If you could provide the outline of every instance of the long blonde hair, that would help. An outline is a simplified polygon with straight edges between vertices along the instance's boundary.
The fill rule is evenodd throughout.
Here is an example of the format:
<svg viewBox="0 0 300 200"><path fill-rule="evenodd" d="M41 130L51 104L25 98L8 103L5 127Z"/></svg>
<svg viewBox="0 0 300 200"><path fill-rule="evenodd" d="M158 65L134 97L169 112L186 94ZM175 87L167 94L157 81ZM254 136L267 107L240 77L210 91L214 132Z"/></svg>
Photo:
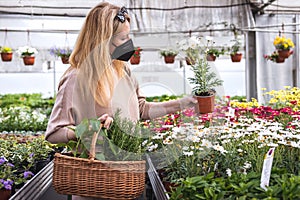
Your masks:
<svg viewBox="0 0 300 200"><path fill-rule="evenodd" d="M110 47L110 42L113 36L116 32L121 22L115 19L120 7L104 2L94 7L88 14L75 44L74 49L69 59L71 66L66 73L74 68L78 68L78 74L77 76L85 87L87 87L97 103L102 106L107 106L112 97L114 86L114 77L113 79L114 68L117 72L118 76L122 76L125 62L116 60L112 61L109 49ZM128 15L126 15L126 19L130 21Z"/></svg>

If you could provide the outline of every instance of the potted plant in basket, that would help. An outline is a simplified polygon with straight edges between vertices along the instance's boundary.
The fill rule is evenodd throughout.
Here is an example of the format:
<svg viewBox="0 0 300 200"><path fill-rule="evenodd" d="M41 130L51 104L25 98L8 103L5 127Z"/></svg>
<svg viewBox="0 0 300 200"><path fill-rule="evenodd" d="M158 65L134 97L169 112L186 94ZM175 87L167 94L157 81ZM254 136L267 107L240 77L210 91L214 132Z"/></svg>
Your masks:
<svg viewBox="0 0 300 200"><path fill-rule="evenodd" d="M34 65L35 60L35 56L38 52L37 49L29 46L22 46L24 47L19 47L17 51L17 53L21 56L19 57L23 58L23 61L25 65Z"/></svg>
<svg viewBox="0 0 300 200"><path fill-rule="evenodd" d="M229 46L228 50L230 53L231 58L232 62L240 62L242 58L242 53L239 52L241 44L241 42L237 39L235 39L233 40L234 44L230 47Z"/></svg>
<svg viewBox="0 0 300 200"><path fill-rule="evenodd" d="M70 47L62 48L54 47L50 49L50 54L56 56L56 57L60 57L63 64L69 64L69 56L71 55L72 51L72 49L68 48Z"/></svg>
<svg viewBox="0 0 300 200"><path fill-rule="evenodd" d="M183 40L178 43L180 49L185 53L185 57L186 63L187 65L191 65L195 64L195 61L197 57L198 57L200 53L199 48L200 50L200 38L193 36L187 39Z"/></svg>
<svg viewBox="0 0 300 200"><path fill-rule="evenodd" d="M275 47L278 52L279 57L285 58L284 59L289 57L292 53L291 49L294 48L294 44L292 40L289 38L287 38L284 36L281 37L277 36L276 37L273 42L273 43Z"/></svg>
<svg viewBox="0 0 300 200"><path fill-rule="evenodd" d="M197 98L198 102L198 107L200 115L201 114L209 113L213 112L214 109L215 95L216 94L215 87L220 86L222 85L223 81L219 79L218 78L215 72L211 71L210 67L206 59L202 58L199 55L194 65L191 65L191 70L193 71L194 75L193 77L188 78L191 84L194 84L193 91L193 95Z"/></svg>
<svg viewBox="0 0 300 200"><path fill-rule="evenodd" d="M1 47L0 46L1 58L3 62L8 62L12 60L13 52L12 48L5 46Z"/></svg>
<svg viewBox="0 0 300 200"><path fill-rule="evenodd" d="M164 49L166 50L161 50L160 53L160 55L164 57L164 59L165 63L169 64L170 62L170 64L175 62L175 57L177 56L179 52L177 50L171 49Z"/></svg>
<svg viewBox="0 0 300 200"><path fill-rule="evenodd" d="M135 47L134 49L135 51L131 58L130 57L130 62L132 65L137 64L141 63L140 62L140 58L142 49L139 47Z"/></svg>

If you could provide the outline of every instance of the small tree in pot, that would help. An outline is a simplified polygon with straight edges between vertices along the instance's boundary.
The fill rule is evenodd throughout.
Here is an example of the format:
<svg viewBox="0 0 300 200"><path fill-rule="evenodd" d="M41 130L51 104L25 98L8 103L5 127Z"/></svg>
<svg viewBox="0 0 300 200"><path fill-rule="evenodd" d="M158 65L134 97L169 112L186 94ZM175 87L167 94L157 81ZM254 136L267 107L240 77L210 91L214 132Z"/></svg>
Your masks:
<svg viewBox="0 0 300 200"><path fill-rule="evenodd" d="M216 73L212 71L206 59L206 54L204 58L198 57L195 64L190 66L194 74L194 77L192 77L188 78L190 82L190 83L195 85L193 88L193 93L197 99L198 103L199 113L203 114L205 113L209 113L213 112L214 108L214 104L215 96L216 91L215 88L222 85L223 81L218 78Z"/></svg>

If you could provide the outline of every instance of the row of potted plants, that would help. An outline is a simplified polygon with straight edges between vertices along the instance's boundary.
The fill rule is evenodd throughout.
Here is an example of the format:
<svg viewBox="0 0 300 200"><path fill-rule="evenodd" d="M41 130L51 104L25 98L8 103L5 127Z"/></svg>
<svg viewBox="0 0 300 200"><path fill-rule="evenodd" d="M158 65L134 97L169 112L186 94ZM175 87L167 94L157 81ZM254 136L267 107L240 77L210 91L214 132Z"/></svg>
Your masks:
<svg viewBox="0 0 300 200"><path fill-rule="evenodd" d="M34 65L35 61L35 57L38 53L38 50L35 48L28 46L22 46L24 47L19 47L16 51L17 54L23 59L24 65ZM66 48L62 48L54 47L50 49L50 54L54 56L62 58L61 59L63 64L68 64L68 59L73 50L68 47ZM5 46L0 46L0 50L1 58L3 62L8 62L12 61L13 55L14 50L12 48Z"/></svg>
<svg viewBox="0 0 300 200"><path fill-rule="evenodd" d="M195 63L194 58L198 54L202 53L206 54L206 59L209 61L215 61L217 57L221 56L219 55L225 55L227 51L231 58L232 62L240 62L242 58L242 54L238 51L240 51L241 44L239 40L237 39L233 40L234 44L231 46L227 48L223 47L216 47L214 46L214 42L210 39L206 42L211 43L210 45L206 44L206 48L204 52L199 52L199 47L200 43L197 41L198 39L194 37L192 37L187 41L179 42L178 47L179 48L171 48L160 50L159 53L164 59L165 63L170 64L174 63L175 62L175 58L180 52L181 51L183 52L186 59L186 61L187 65L191 65ZM134 55L132 56L130 60L131 64L139 64L140 62L140 58L142 49L140 47L136 47Z"/></svg>

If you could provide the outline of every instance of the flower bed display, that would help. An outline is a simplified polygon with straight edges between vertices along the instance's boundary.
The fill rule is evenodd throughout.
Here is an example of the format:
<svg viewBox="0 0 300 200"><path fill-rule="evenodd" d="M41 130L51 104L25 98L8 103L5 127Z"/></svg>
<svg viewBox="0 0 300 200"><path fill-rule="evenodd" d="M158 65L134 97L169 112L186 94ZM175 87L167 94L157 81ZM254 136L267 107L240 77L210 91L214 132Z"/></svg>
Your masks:
<svg viewBox="0 0 300 200"><path fill-rule="evenodd" d="M266 92L265 96L270 99L265 105L261 105L254 99L250 102L236 102L226 98L218 103L213 114L195 116L192 109L153 121L144 123L156 133L145 141L150 156L163 182L169 182L173 183L170 194L170 199L232 199L249 197L260 199L268 198L289 199L300 199L299 189L300 185L299 169L300 151L299 147L300 143L299 131L300 127L299 119L300 115L299 110L299 89L287 87L286 90ZM275 151L269 185L265 185L267 189L262 189L260 181L265 155L271 147L275 147Z"/></svg>
<svg viewBox="0 0 300 200"><path fill-rule="evenodd" d="M0 190L10 190L9 196L13 195L18 190L29 180L43 168L53 157L55 147L49 143L44 138L44 134L48 121L49 114L53 105L52 99L43 99L40 94L9 94L0 96L0 120L1 124L0 129Z"/></svg>

